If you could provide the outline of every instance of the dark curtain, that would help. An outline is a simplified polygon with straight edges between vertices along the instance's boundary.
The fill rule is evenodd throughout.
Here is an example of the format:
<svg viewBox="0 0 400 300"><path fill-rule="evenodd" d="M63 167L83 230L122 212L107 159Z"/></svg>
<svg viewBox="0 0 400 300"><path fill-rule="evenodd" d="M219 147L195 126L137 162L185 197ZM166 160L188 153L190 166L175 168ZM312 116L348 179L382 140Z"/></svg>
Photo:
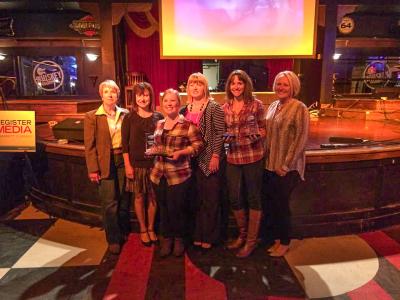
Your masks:
<svg viewBox="0 0 400 300"><path fill-rule="evenodd" d="M124 99L124 88L123 88L126 84L125 80L126 60L124 48L125 42L125 29L124 22L121 21L118 25L114 25L113 28L114 52L115 62L116 82L121 90L120 100Z"/></svg>
<svg viewBox="0 0 400 300"><path fill-rule="evenodd" d="M266 60L265 66L268 71L268 90L271 91L272 89L273 82L275 77L279 72L287 70L293 70L293 67L294 63L293 59L268 59L270 60Z"/></svg>
<svg viewBox="0 0 400 300"><path fill-rule="evenodd" d="M141 72L145 74L146 80L152 84L156 95L168 88L172 88L177 89L179 82L186 81L189 75L194 72L202 72L202 60L188 60L184 59L160 60L160 37L158 31L146 39L138 36L127 26L125 26L126 31L127 61L127 68L128 72ZM142 28L147 28L149 24L144 14L140 13L130 13L130 16L135 23ZM158 21L158 4L154 3L151 13ZM156 97L156 104L158 104L158 97Z"/></svg>

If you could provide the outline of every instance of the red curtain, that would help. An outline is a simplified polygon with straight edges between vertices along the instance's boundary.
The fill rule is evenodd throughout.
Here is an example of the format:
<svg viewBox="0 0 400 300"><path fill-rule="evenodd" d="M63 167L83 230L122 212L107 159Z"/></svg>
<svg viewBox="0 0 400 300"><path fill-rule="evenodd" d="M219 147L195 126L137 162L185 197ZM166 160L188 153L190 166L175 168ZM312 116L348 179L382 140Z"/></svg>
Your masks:
<svg viewBox="0 0 400 300"><path fill-rule="evenodd" d="M144 73L146 78L152 85L157 96L161 92L168 88L173 88L177 89L180 82L185 81L191 73L202 71L202 60L160 60L160 41L159 32L157 31L148 38L142 38L138 36L126 25L127 63L128 72L140 72ZM147 19L143 13L130 13L131 18L140 28L145 28L149 26ZM154 2L151 13L157 21L158 19L158 5ZM158 106L158 97L156 96L156 103Z"/></svg>
<svg viewBox="0 0 400 300"><path fill-rule="evenodd" d="M266 68L268 71L268 90L271 91L272 89L273 82L275 77L279 72L287 70L293 70L293 67L294 63L293 59L268 59L270 60L266 60L266 65L265 63Z"/></svg>

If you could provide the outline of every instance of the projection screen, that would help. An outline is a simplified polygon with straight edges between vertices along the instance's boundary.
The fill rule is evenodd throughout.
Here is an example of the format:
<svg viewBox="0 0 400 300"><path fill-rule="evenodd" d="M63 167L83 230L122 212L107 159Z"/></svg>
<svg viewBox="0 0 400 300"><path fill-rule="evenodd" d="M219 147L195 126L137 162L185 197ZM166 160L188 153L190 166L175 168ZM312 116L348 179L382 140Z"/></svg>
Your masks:
<svg viewBox="0 0 400 300"><path fill-rule="evenodd" d="M316 17L318 0L163 0L159 2L161 26L160 40L161 58L227 58L280 57L313 57L315 53Z"/></svg>

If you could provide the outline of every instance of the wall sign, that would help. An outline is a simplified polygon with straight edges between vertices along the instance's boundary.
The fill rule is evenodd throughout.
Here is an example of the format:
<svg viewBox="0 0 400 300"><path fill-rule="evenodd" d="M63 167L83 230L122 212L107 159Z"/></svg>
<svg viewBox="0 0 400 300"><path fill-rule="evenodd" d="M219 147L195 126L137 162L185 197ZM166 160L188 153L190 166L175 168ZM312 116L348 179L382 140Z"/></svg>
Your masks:
<svg viewBox="0 0 400 300"><path fill-rule="evenodd" d="M354 30L355 24L354 20L352 18L348 17L343 17L338 27L339 32L343 34L349 34Z"/></svg>
<svg viewBox="0 0 400 300"><path fill-rule="evenodd" d="M0 152L35 152L36 148L35 131L35 111L0 111Z"/></svg>
<svg viewBox="0 0 400 300"><path fill-rule="evenodd" d="M39 62L35 61L33 62L36 64L33 70L33 78L38 88L42 89L46 91L55 91L60 88L63 84L64 78L64 73L60 65L53 61L47 60Z"/></svg>
<svg viewBox="0 0 400 300"><path fill-rule="evenodd" d="M391 75L391 71L389 66L384 62L380 61L371 61L366 67L363 72L364 82L369 88L374 89L378 87L383 87L387 85L389 83Z"/></svg>
<svg viewBox="0 0 400 300"><path fill-rule="evenodd" d="M74 30L81 34L91 37L98 34L100 30L100 26L91 15L89 15L77 20L73 20L69 27Z"/></svg>

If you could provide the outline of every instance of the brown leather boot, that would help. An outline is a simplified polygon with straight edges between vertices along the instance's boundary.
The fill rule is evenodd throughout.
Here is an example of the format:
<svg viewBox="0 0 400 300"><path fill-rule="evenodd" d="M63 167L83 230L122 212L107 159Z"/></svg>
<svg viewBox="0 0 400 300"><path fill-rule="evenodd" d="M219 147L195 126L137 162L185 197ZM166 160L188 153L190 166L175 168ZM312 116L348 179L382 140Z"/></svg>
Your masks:
<svg viewBox="0 0 400 300"><path fill-rule="evenodd" d="M183 240L182 238L175 238L174 243L174 247L173 252L174 256L178 257L182 256L185 250Z"/></svg>
<svg viewBox="0 0 400 300"><path fill-rule="evenodd" d="M240 258L244 258L249 256L257 246L257 241L262 212L257 210L250 210L249 213L249 217L248 232L246 242L244 247L239 250L236 256Z"/></svg>
<svg viewBox="0 0 400 300"><path fill-rule="evenodd" d="M119 255L121 251L121 247L120 244L114 243L113 244L109 244L108 249L109 252L114 255Z"/></svg>
<svg viewBox="0 0 400 300"><path fill-rule="evenodd" d="M172 249L172 245L173 239L171 238L162 238L161 240L160 257L166 257L171 254Z"/></svg>
<svg viewBox="0 0 400 300"><path fill-rule="evenodd" d="M227 246L228 249L237 249L243 246L246 240L247 234L247 220L246 211L242 209L240 210L233 210L233 213L238 227L239 233L238 238L228 243Z"/></svg>

